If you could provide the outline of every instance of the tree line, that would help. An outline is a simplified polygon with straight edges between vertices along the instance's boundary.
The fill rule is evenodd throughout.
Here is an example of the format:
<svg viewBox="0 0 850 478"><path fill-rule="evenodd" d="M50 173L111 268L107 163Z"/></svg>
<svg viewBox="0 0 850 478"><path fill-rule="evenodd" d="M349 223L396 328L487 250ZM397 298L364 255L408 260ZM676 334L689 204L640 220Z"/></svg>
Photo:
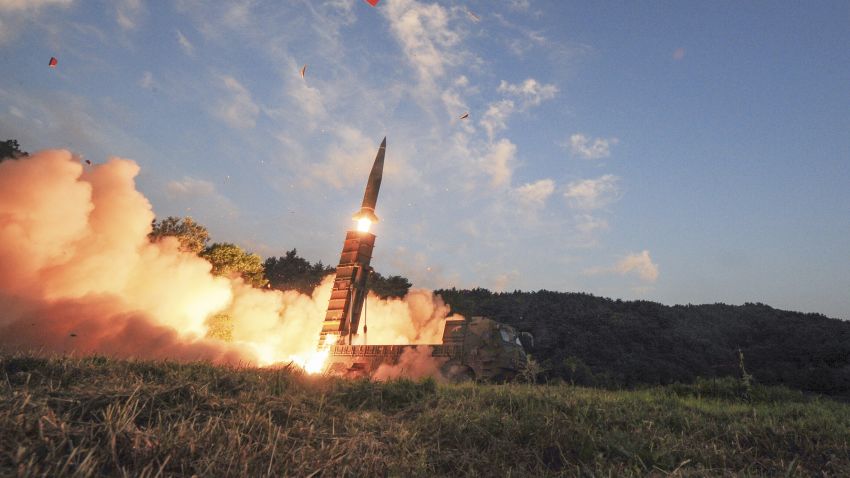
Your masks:
<svg viewBox="0 0 850 478"><path fill-rule="evenodd" d="M655 302L614 300L583 293L569 293L548 291L495 293L481 288L468 290L449 289L436 291L454 311L466 316L484 315L533 334L535 343L531 353L544 369L542 380L564 381L589 386L622 387L692 382L699 378L735 377L772 385L783 385L798 389L850 396L850 322L829 318L823 315L780 310L761 303L748 303L739 306L723 304L685 305L666 306Z"/></svg>

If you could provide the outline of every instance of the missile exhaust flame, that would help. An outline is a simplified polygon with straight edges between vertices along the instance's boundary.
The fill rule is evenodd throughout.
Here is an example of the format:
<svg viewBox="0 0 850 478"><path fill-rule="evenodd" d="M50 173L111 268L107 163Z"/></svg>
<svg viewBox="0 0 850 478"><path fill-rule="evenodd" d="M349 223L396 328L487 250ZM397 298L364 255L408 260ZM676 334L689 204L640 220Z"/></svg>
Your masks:
<svg viewBox="0 0 850 478"><path fill-rule="evenodd" d="M372 221L367 218L361 218L357 220L357 230L360 232L369 232L369 231Z"/></svg>

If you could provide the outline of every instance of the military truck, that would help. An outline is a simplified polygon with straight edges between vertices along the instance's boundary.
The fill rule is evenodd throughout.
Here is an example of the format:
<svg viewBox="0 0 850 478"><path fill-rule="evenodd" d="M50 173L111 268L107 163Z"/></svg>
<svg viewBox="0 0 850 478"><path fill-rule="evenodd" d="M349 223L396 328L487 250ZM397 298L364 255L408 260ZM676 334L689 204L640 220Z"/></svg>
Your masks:
<svg viewBox="0 0 850 478"><path fill-rule="evenodd" d="M484 317L473 317L468 320L464 319L448 320L444 328L442 344L427 344L432 350L432 356L438 358L442 362L441 371L443 376L453 381L474 380L497 381L509 381L526 368L527 360L521 337L513 327ZM325 373L350 377L368 377L382 364L397 365L402 354L405 350L422 345L331 345ZM531 335L525 334L522 338L528 343Z"/></svg>

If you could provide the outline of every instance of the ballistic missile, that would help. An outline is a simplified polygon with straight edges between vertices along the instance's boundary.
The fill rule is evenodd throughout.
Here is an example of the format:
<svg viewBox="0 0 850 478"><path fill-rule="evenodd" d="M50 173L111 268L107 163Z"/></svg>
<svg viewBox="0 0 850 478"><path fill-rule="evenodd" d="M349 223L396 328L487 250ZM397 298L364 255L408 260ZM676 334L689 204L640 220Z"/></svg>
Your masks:
<svg viewBox="0 0 850 478"><path fill-rule="evenodd" d="M361 223L365 222L372 223L378 222L378 218L375 213L375 209L382 178L382 174L386 145L386 136L382 142L379 148L368 179L362 203L361 209L353 215L353 219Z"/></svg>

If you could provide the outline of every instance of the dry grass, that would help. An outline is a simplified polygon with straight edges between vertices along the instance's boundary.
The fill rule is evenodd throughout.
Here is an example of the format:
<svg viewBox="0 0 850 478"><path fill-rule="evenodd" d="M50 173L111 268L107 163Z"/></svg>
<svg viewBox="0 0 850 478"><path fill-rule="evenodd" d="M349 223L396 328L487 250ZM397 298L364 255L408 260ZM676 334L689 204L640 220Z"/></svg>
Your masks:
<svg viewBox="0 0 850 478"><path fill-rule="evenodd" d="M616 392L565 386L493 385L439 385L432 381L375 383L305 376L293 370L230 369L195 363L116 361L103 358L38 358L33 356L0 354L0 476L459 476L785 476L845 476L850 467L850 405L803 395L783 389L754 387L743 394L734 381Z"/></svg>

